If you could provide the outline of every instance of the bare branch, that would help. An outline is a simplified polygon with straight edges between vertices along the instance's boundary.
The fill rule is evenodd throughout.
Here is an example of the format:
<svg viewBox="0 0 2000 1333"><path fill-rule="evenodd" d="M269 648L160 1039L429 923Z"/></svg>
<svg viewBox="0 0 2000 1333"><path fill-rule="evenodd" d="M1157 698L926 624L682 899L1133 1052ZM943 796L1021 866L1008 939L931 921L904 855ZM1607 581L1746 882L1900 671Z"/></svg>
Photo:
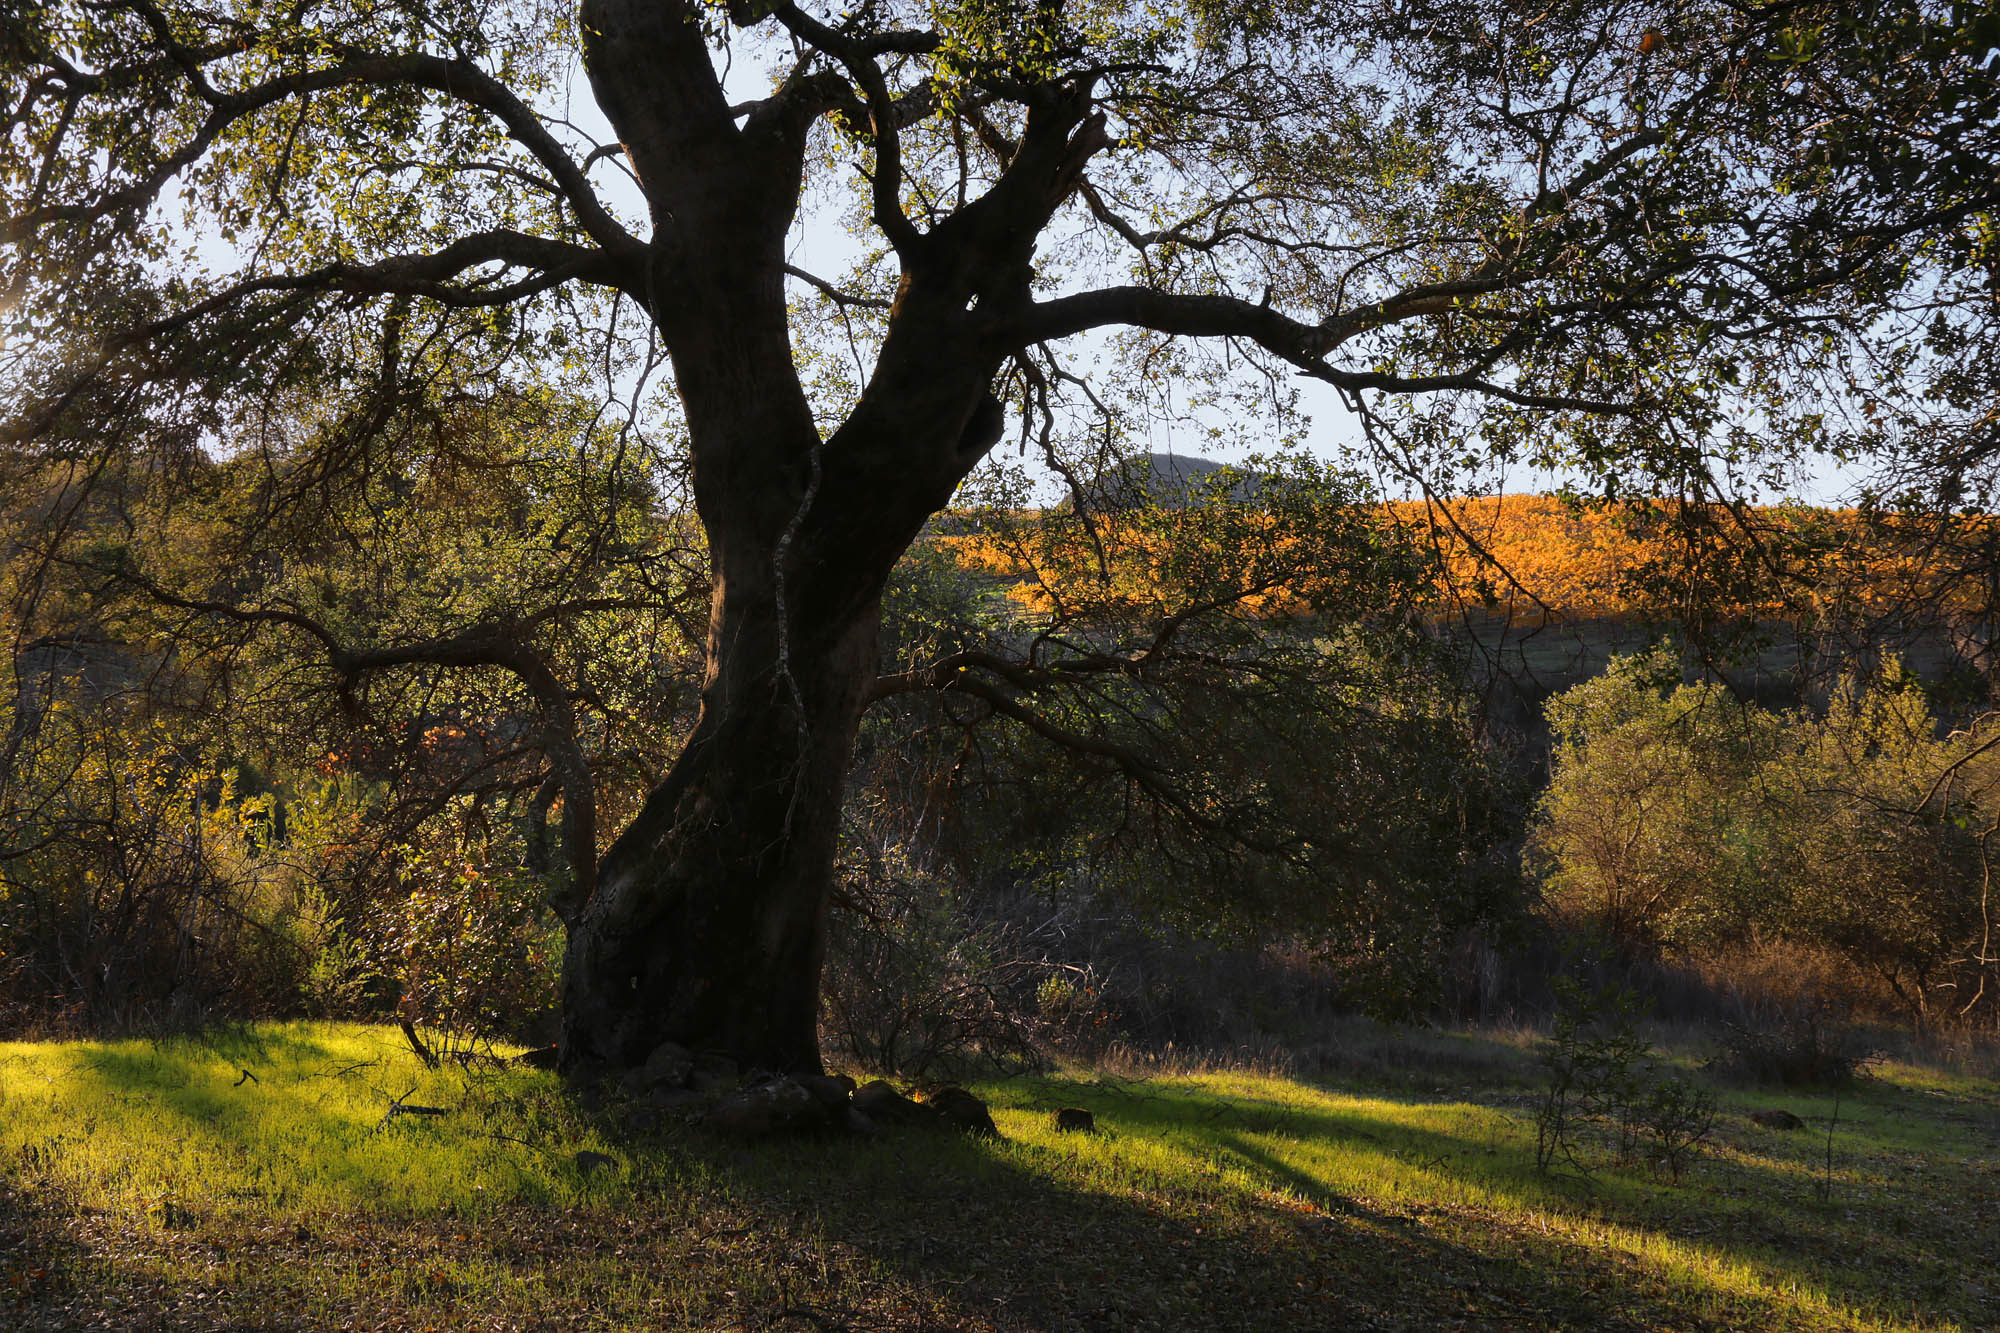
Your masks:
<svg viewBox="0 0 2000 1333"><path fill-rule="evenodd" d="M1411 393L1457 390L1474 391L1524 406L1614 414L1637 412L1645 404L1525 391L1468 374L1405 376L1379 371L1350 371L1328 366L1323 358L1343 340L1386 321L1344 329L1302 324L1269 307L1225 296L1169 293L1146 287L1129 286L1103 289L1037 303L1011 321L1006 336L1020 344L1058 339L1105 326L1123 325L1183 336L1243 338L1286 360L1304 374L1342 389ZM1395 311L1398 319L1430 312L1431 296Z"/></svg>
<svg viewBox="0 0 2000 1333"><path fill-rule="evenodd" d="M819 291L840 306L850 306L887 311L892 308L893 302L883 298L869 297L847 292L830 282L794 265L787 264L782 267L786 274L802 281Z"/></svg>
<svg viewBox="0 0 2000 1333"><path fill-rule="evenodd" d="M594 598L549 606L518 622L481 622L458 631L414 642L361 649L347 648L322 622L296 609L278 606L250 607L177 593L133 570L66 560L71 566L127 584L159 604L248 626L280 626L300 631L320 644L346 698L360 677L404 666L431 665L458 668L496 667L510 672L528 689L542 715L540 746L554 769L563 794L566 850L571 863L570 896L554 905L566 923L593 893L596 855L596 798L590 762L580 742L572 697L529 638L536 627L564 616L633 605L628 599Z"/></svg>
<svg viewBox="0 0 2000 1333"><path fill-rule="evenodd" d="M919 243L922 237L901 206L903 174L898 107L875 55L902 49L895 46L875 47L870 41L844 34L803 12L790 0L780 0L771 10L781 23L799 39L839 60L862 90L870 117L875 164L871 185L874 219L899 255L908 253Z"/></svg>

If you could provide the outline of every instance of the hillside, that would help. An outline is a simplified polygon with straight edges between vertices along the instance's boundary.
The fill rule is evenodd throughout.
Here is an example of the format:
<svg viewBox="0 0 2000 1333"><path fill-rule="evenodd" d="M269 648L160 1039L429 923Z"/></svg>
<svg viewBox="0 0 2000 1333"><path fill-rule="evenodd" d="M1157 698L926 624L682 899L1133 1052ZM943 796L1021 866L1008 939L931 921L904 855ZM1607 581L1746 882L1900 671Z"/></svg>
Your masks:
<svg viewBox="0 0 2000 1333"><path fill-rule="evenodd" d="M1546 494L1380 503L1369 519L1431 560L1426 614L1440 629L1470 646L1501 695L1523 696L1501 710L1532 714L1532 702L1598 673L1613 654L1635 651L1672 630L1704 661L1753 695L1795 699L1825 688L1843 672L1893 653L1926 679L1973 678L1990 668L2000 630L1992 551L2000 548L2000 525L1987 515L1917 525L1843 509L1785 506L1736 511L1692 510L1664 504L1582 505ZM1254 525L1205 525L1188 515L1219 494L1220 465L1195 457L1157 454L1132 458L1085 488L1103 500L1091 525L1067 522L1067 505L1033 541L999 539L961 524L947 540L960 563L994 579L1030 614L1044 614L1057 600L1085 605L1093 594L1070 595L1080 578L1118 589L1120 606L1141 605L1177 564L1174 543L1253 535L1210 559L1247 570L1258 549ZM1243 604L1260 613L1298 612L1314 602L1313 574L1304 571L1282 586L1259 586ZM1238 475L1227 487L1227 498L1256 507L1259 479ZM1272 517L1265 528L1274 544L1293 540L1294 519Z"/></svg>

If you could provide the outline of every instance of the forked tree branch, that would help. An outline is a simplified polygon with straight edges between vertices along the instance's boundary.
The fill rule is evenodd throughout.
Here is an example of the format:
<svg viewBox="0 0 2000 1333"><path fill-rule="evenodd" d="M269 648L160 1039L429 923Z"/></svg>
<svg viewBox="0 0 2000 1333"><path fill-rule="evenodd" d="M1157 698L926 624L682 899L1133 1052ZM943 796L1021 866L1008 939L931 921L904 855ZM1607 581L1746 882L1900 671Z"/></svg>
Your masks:
<svg viewBox="0 0 2000 1333"><path fill-rule="evenodd" d="M244 606L177 593L136 571L65 559L78 570L101 575L134 588L161 605L248 626L279 626L299 631L317 642L340 681L339 692L346 699L363 676L402 667L428 665L456 668L497 667L515 676L533 697L542 716L540 746L564 797L564 840L572 874L566 895L552 904L567 924L594 893L596 862L596 796L591 764L581 744L572 697L530 638L537 627L567 615L631 607L630 599L591 597L548 607L518 621L485 621L456 632L408 643L357 649L346 646L323 622L293 608Z"/></svg>
<svg viewBox="0 0 2000 1333"><path fill-rule="evenodd" d="M894 249L907 259L923 238L902 208L901 195L904 176L898 106L876 57L887 52L920 48L894 44L883 46L869 40L845 34L805 13L791 0L779 0L770 11L796 38L840 61L862 91L868 114L875 161L871 185L873 217ZM922 40L913 34L891 34L900 41ZM929 46L934 49L937 40L932 36Z"/></svg>
<svg viewBox="0 0 2000 1333"><path fill-rule="evenodd" d="M287 100L358 85L422 87L490 115L534 157L572 208L583 231L606 252L630 259L643 254L644 245L612 217L577 164L532 109L507 87L470 61L413 53L382 55L349 50L340 61L324 68L271 78L234 92L216 89L202 73L203 65L243 50L239 41L197 52L170 48L195 95L211 109L189 139L133 184L98 199L70 204L44 205L0 222L0 243L18 243L51 223L92 220L151 205L172 178L207 154L221 134L238 122ZM93 92L103 86L102 77L79 76L79 86Z"/></svg>

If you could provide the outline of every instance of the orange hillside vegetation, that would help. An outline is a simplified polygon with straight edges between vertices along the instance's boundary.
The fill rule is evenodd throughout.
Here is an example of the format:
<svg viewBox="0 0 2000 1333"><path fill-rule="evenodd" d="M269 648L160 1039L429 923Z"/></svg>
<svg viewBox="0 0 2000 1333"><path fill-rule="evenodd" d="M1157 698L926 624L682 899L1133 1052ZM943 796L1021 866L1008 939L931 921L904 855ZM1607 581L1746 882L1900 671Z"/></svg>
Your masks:
<svg viewBox="0 0 2000 1333"><path fill-rule="evenodd" d="M1866 515L1857 510L1801 506L1687 509L1668 504L1575 506L1551 495L1519 495L1388 505L1405 529L1434 544L1441 557L1440 590L1449 600L1521 614L1545 613L1576 618L1630 615L1647 609L1698 606L1715 615L1877 614L1918 604L1964 610L2000 605L2000 589L1991 585L2000 552L2000 516Z"/></svg>
<svg viewBox="0 0 2000 1333"><path fill-rule="evenodd" d="M1945 520L1868 519L1852 509L1761 507L1741 512L1572 504L1552 495L1512 495L1388 503L1353 516L1354 528L1396 529L1436 561L1432 585L1444 605L1530 616L1615 617L1686 603L1720 614L1777 614L1844 609L1878 611L1917 601L1964 605L2000 597L1970 566L2000 554L2000 520L1988 515ZM1009 582L1008 595L1025 609L1046 613L1058 599L1136 609L1187 595L1191 573L1210 594L1232 585L1240 590L1239 608L1254 615L1308 611L1359 571L1318 568L1313 557L1352 558L1353 545L1319 540L1253 511L1226 520L1196 509L1097 518L1097 541L1077 522L1037 523L1024 514L992 531L939 539L961 567Z"/></svg>

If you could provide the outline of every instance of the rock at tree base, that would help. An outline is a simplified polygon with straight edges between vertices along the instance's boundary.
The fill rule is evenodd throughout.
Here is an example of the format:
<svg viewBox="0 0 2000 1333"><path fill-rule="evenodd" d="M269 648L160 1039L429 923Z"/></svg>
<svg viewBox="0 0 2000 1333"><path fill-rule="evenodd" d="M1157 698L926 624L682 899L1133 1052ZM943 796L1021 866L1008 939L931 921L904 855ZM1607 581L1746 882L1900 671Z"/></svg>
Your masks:
<svg viewBox="0 0 2000 1333"><path fill-rule="evenodd" d="M655 1048L643 1065L627 1071L622 1080L627 1090L637 1095L644 1095L650 1092L686 1088L695 1071L695 1060L692 1054L676 1043L666 1042Z"/></svg>
<svg viewBox="0 0 2000 1333"><path fill-rule="evenodd" d="M705 1052L692 1058L697 1074L733 1083L743 1077L743 1072L737 1061L726 1056L710 1052Z"/></svg>
<svg viewBox="0 0 2000 1333"><path fill-rule="evenodd" d="M715 1100L701 1119L714 1130L737 1138L756 1139L834 1131L870 1138L895 1128L955 1128L984 1137L1000 1137L984 1102L962 1088L948 1087L917 1103L880 1079L855 1090L846 1076L804 1075L774 1078L731 1090ZM696 1093L659 1090L652 1094L653 1101L698 1097ZM694 1081L698 1089L703 1079L697 1071Z"/></svg>
<svg viewBox="0 0 2000 1333"><path fill-rule="evenodd" d="M874 1080L856 1090L852 1096L852 1106L877 1126L917 1125L933 1121L935 1117L921 1105L905 1097L884 1080Z"/></svg>
<svg viewBox="0 0 2000 1333"><path fill-rule="evenodd" d="M999 1133L984 1102L964 1089L956 1087L947 1087L931 1095L925 1104L955 1126L981 1137L999 1138Z"/></svg>
<svg viewBox="0 0 2000 1333"><path fill-rule="evenodd" d="M719 1131L746 1139L823 1130L836 1123L825 1105L811 1092L792 1079L779 1079L731 1091L720 1098L706 1116L706 1123Z"/></svg>
<svg viewBox="0 0 2000 1333"><path fill-rule="evenodd" d="M557 1068L559 1056L559 1048L554 1045L544 1047L529 1049L513 1057L513 1063L541 1070L553 1070Z"/></svg>
<svg viewBox="0 0 2000 1333"><path fill-rule="evenodd" d="M709 1094L724 1092L736 1086L739 1080L735 1074L726 1075L698 1067L694 1071L688 1084L696 1093Z"/></svg>
<svg viewBox="0 0 2000 1333"><path fill-rule="evenodd" d="M1087 1109L1072 1107L1064 1107L1056 1110L1053 1114L1053 1125L1058 1132L1077 1133L1095 1133L1094 1114Z"/></svg>
<svg viewBox="0 0 2000 1333"><path fill-rule="evenodd" d="M1773 1109L1755 1112L1750 1117L1753 1122L1767 1129L1791 1131L1805 1129L1805 1122L1795 1114L1781 1109Z"/></svg>
<svg viewBox="0 0 2000 1333"><path fill-rule="evenodd" d="M843 1114L855 1089L854 1079L844 1075L800 1075L794 1079L831 1111Z"/></svg>

